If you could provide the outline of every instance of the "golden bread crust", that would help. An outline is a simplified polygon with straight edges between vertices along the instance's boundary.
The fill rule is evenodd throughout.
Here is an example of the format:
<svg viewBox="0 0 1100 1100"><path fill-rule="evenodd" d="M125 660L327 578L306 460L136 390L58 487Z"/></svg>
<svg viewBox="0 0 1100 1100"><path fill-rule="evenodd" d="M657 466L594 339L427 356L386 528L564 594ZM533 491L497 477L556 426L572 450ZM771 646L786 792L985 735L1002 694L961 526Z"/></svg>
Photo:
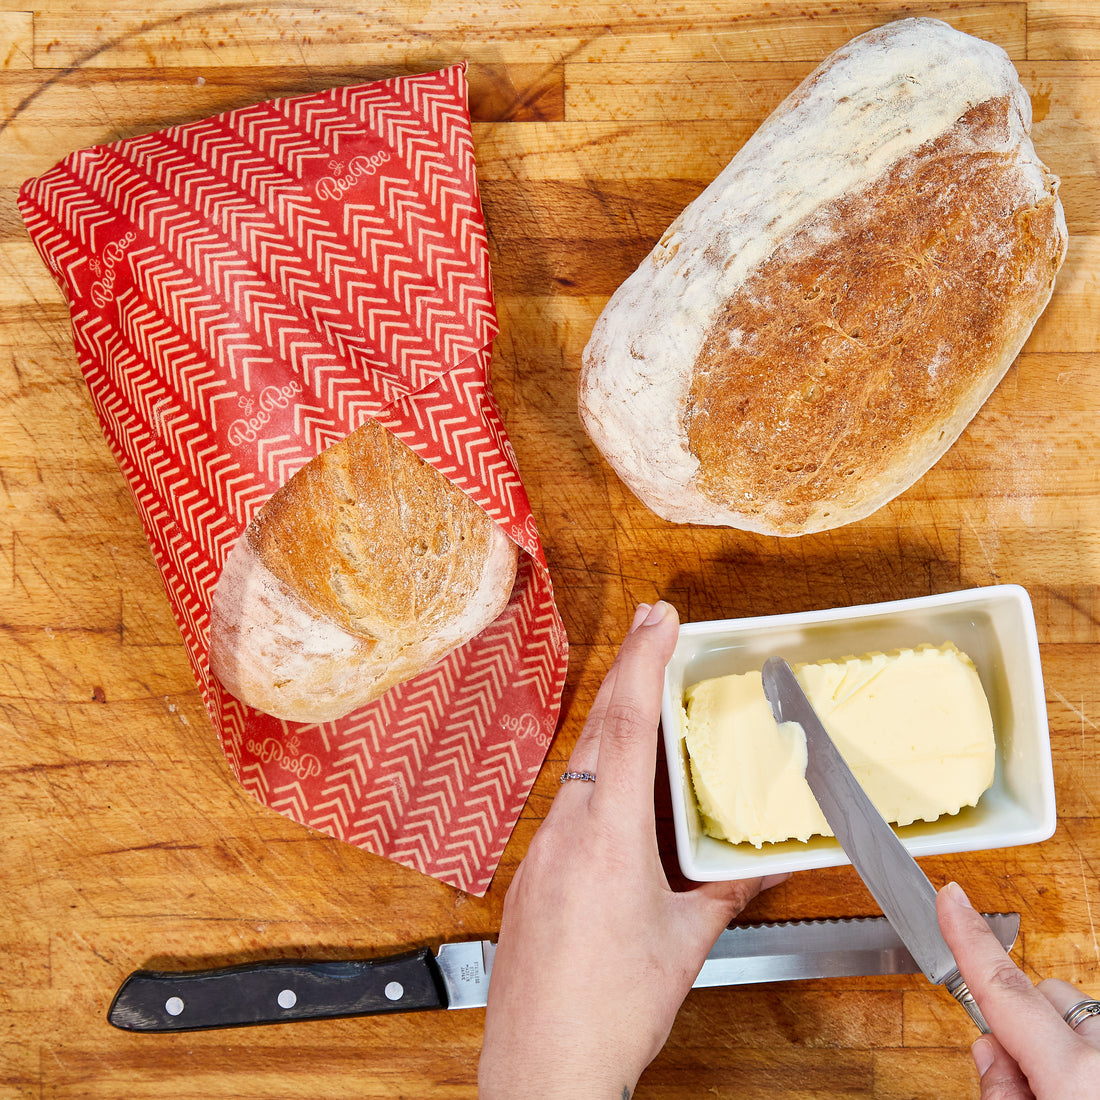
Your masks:
<svg viewBox="0 0 1100 1100"><path fill-rule="evenodd" d="M515 579L519 550L479 505L385 429L371 421L312 460L269 499L232 550L213 597L210 666L232 695L266 713L298 722L328 721L341 717L430 666L488 626L506 606Z"/></svg>
<svg viewBox="0 0 1100 1100"><path fill-rule="evenodd" d="M369 638L415 629L425 631L458 615L479 584L483 563L492 547L494 523L481 507L387 430L371 421L321 454L271 497L249 528L246 536L265 565L307 603L348 631Z"/></svg>
<svg viewBox="0 0 1100 1100"><path fill-rule="evenodd" d="M1004 375L1049 299L1068 241L1057 181L1043 166L1030 139L1030 101L1006 52L937 19L903 19L860 35L826 59L768 118L701 194L683 210L639 267L620 285L596 322L584 353L577 399L582 422L605 458L641 501L664 519L792 536L833 528L865 517L916 481L949 447Z"/></svg>
<svg viewBox="0 0 1100 1100"><path fill-rule="evenodd" d="M1035 316L1048 299L1061 258L1054 181L1038 204L1011 156L988 151L1005 144L1011 102L1003 98L981 104L873 185L819 209L812 220L783 242L722 307L696 361L684 419L691 451L699 460L698 488L710 499L760 519L780 535L830 527L873 510L911 483L954 441L1004 372L1003 349L1011 344L1022 319Z"/></svg>

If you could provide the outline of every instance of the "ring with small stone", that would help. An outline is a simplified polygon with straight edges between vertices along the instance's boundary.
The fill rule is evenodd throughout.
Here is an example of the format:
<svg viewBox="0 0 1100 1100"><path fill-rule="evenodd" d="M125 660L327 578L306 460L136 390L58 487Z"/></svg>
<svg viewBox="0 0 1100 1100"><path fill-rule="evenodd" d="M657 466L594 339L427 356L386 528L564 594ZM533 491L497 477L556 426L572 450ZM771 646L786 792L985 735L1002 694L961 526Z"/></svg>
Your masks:
<svg viewBox="0 0 1100 1100"><path fill-rule="evenodd" d="M1064 1020L1071 1028L1076 1029L1084 1020L1094 1016L1100 1015L1100 1001L1090 998L1086 998L1072 1005L1063 1015Z"/></svg>
<svg viewBox="0 0 1100 1100"><path fill-rule="evenodd" d="M560 783L563 784L568 781L575 780L594 783L596 779L595 773L586 771L565 771L560 778Z"/></svg>

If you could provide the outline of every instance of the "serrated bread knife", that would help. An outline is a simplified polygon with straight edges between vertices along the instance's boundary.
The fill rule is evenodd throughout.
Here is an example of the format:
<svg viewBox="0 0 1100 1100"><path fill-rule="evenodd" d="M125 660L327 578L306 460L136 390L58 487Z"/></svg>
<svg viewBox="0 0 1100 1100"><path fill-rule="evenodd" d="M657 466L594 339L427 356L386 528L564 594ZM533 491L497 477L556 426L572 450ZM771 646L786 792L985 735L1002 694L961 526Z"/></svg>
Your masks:
<svg viewBox="0 0 1100 1100"><path fill-rule="evenodd" d="M763 689L777 724L796 723L805 733L807 752L806 780L838 842L921 970L932 983L944 985L959 1002L982 1032L988 1032L988 1026L961 976L952 953L940 932L936 912L936 890L864 791L830 737L786 661L775 656L766 662L762 671Z"/></svg>
<svg viewBox="0 0 1100 1100"><path fill-rule="evenodd" d="M108 1014L109 1023L124 1030L155 1032L181 1031L434 1009L482 1007L486 1004L495 946L490 940L442 944L437 953L424 949L385 958L342 961L272 961L226 968L178 972L136 971L118 989ZM736 927L722 933L703 966L693 988L857 975L916 973L919 968L885 917L784 922ZM1020 924L1019 913L987 914L987 921L1006 950L1014 943Z"/></svg>

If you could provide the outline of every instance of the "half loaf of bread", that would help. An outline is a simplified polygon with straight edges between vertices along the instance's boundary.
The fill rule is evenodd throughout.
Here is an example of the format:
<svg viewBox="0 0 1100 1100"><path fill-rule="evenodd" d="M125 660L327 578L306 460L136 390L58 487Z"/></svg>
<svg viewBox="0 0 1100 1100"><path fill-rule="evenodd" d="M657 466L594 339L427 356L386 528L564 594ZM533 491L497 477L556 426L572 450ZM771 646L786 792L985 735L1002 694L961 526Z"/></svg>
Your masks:
<svg viewBox="0 0 1100 1100"><path fill-rule="evenodd" d="M243 702L279 718L306 723L333 721L372 701L397 684L412 678L482 631L497 618L509 600L517 570L518 548L479 505L385 429L371 421L311 461L268 500L231 551L211 602L210 667L226 689Z"/></svg>
<svg viewBox="0 0 1100 1100"><path fill-rule="evenodd" d="M1049 299L1068 241L1056 180L1038 159L1030 139L1031 104L1008 57L1000 48L922 17L899 21L859 36L827 59L780 105L711 185L679 217L602 311L585 352L578 399L582 421L600 451L637 496L662 518L790 536L825 530L865 517L918 480L950 447L1005 374Z"/></svg>

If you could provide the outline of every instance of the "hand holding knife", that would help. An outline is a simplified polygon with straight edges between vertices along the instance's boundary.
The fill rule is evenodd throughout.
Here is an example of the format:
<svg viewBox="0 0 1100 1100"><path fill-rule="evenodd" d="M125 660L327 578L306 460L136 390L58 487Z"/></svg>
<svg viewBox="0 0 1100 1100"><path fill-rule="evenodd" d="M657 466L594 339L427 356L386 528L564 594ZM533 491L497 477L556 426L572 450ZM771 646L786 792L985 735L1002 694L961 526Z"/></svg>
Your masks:
<svg viewBox="0 0 1100 1100"><path fill-rule="evenodd" d="M944 985L962 1005L982 1032L989 1033L988 1025L961 976L952 953L941 935L936 913L936 890L868 797L832 741L789 666L782 658L774 657L767 661L762 671L764 691L776 722L798 724L805 733L808 758L805 777L826 819L849 859L922 971L931 982Z"/></svg>

